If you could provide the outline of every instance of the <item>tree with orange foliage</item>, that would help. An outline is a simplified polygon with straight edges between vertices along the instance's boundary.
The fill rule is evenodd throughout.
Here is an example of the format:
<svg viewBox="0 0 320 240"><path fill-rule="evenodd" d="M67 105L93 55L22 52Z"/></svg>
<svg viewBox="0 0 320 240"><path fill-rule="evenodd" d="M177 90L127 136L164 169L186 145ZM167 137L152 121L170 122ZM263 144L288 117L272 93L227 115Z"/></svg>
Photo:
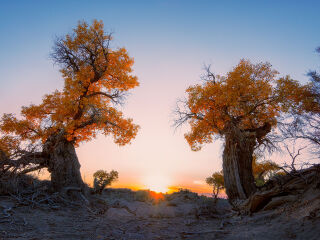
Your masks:
<svg viewBox="0 0 320 240"><path fill-rule="evenodd" d="M92 140L99 132L105 135L112 135L116 144L123 145L128 144L136 136L139 126L133 124L132 119L124 117L117 107L124 99L127 91L139 85L137 77L131 74L134 60L129 56L125 48L113 49L109 47L113 36L104 32L102 21L94 20L91 26L84 22L80 22L73 32L55 41L51 57L53 61L61 66L61 72L64 79L64 87L62 91L57 90L50 94L44 96L42 103L38 105L33 104L27 107L22 107L20 120L12 114L4 114L1 119L0 126L0 168L2 173L9 172L16 172L25 173L46 167L51 174L52 188L58 190L68 186L78 187L82 189L84 185L80 173L80 166L75 149L80 143Z"/></svg>
<svg viewBox="0 0 320 240"><path fill-rule="evenodd" d="M216 136L224 139L223 164L223 171L225 188L230 201L233 202L238 199L245 199L255 192L256 188L252 171L253 152L259 145L268 144L268 140L266 136L277 123L277 118L281 111L287 111L299 101L297 98L307 90L307 86L301 86L298 82L293 80L288 76L276 79L278 72L273 69L269 63L263 63L253 64L248 60L241 60L237 66L225 76L219 76L212 73L208 66L203 84L197 84L186 89L187 99L178 101L177 106L175 124L177 126L187 122L190 126L190 132L185 135L186 140L194 151L200 150L203 144L212 142Z"/></svg>
<svg viewBox="0 0 320 240"><path fill-rule="evenodd" d="M224 182L223 171L218 171L220 172L214 172L211 176L206 178L206 180L205 180L207 184L213 187L212 192L213 193L213 197L215 200L216 201L218 197L219 193L223 188L224 190Z"/></svg>

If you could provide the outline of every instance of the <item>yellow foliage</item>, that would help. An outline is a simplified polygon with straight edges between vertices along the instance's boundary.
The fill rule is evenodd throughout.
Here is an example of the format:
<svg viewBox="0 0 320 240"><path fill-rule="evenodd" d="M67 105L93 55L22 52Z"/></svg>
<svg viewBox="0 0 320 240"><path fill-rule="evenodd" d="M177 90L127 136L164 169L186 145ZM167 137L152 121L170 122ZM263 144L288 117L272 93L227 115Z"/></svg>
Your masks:
<svg viewBox="0 0 320 240"><path fill-rule="evenodd" d="M280 115L280 111L286 111L302 100L308 87L302 86L287 76L283 78L276 79L278 72L271 67L271 64L265 63L252 64L249 60L242 59L236 67L224 76L216 76L214 80L195 85L190 87L186 90L188 97L186 103L189 113L189 122L191 129L189 133L185 134L186 139L193 150L200 150L203 144L212 142L214 136L221 136L225 134L226 128L230 123L236 124L238 128L245 131L259 128L268 122L271 126L275 126L277 122L276 117Z"/></svg>

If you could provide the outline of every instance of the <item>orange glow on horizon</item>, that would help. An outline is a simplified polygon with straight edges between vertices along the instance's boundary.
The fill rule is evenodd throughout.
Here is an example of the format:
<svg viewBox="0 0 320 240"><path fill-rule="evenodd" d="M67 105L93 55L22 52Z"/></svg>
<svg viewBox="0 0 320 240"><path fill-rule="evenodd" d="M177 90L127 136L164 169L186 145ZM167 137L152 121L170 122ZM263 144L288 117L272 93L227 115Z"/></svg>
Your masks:
<svg viewBox="0 0 320 240"><path fill-rule="evenodd" d="M144 183L146 188L157 193L164 193L169 192L169 186L170 182L167 176L159 175L147 175L143 180Z"/></svg>
<svg viewBox="0 0 320 240"><path fill-rule="evenodd" d="M157 193L170 193L177 192L181 189L187 189L198 194L203 195L203 194L209 196L212 192L212 187L206 184L185 184L173 185L167 176L161 175L148 175L142 179L144 184L133 181L125 176L122 178L120 174L120 179L112 184L107 188L125 188L130 189L134 191L143 190L148 190L153 191ZM36 172L32 174L30 174L42 180L50 180L50 175L45 169L40 172ZM87 173L82 175L83 180L88 186L93 187L93 179L92 174ZM223 190L219 195L222 197L226 197L226 194Z"/></svg>

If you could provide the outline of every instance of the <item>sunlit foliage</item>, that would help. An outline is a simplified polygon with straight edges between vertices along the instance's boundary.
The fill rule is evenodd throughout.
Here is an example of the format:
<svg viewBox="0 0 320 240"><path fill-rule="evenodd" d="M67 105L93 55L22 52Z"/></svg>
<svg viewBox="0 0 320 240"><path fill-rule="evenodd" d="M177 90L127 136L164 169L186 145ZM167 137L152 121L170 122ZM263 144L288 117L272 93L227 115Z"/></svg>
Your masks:
<svg viewBox="0 0 320 240"><path fill-rule="evenodd" d="M186 122L190 124L190 132L184 136L193 150L200 150L204 143L209 143L213 141L214 136L224 136L226 132L228 125L232 123L240 129L244 131L252 132L262 127L267 123L274 127L277 123L277 118L281 111L287 111L303 100L306 100L305 96L308 89L308 85L302 86L296 81L291 79L289 76L277 78L278 72L272 68L270 63L262 63L254 64L247 60L242 59L239 64L224 76L215 75L208 70L208 75L202 84L197 84L186 89L187 96L187 100L178 102L176 126ZM263 140L257 136L258 142Z"/></svg>

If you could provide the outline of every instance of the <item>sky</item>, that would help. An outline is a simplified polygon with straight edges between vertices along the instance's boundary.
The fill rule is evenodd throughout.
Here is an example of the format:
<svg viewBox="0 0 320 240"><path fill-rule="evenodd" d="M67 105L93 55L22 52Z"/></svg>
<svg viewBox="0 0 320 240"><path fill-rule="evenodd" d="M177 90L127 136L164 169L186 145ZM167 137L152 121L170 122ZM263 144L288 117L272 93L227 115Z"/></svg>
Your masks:
<svg viewBox="0 0 320 240"><path fill-rule="evenodd" d="M109 171L113 169L119 172L119 180L113 187L149 188L154 191L163 186L188 188L198 192L210 192L210 188L204 184L205 178L222 168L222 141L217 141L207 145L199 152L192 152L184 138L187 127L175 130L172 126L173 120L172 113L177 99L183 97L186 87L199 83L204 64L211 64L213 72L222 75L229 71L244 57L255 63L268 61L283 75L289 75L293 78L302 82L307 81L306 72L311 69L319 69L320 64L319 57L315 52L315 47L320 46L319 17L320 1L246 1L166 0L132 1L128 0L100 1L96 0L40 1L8 1L0 0L0 114L12 112L18 114L21 106L40 103L43 95L63 87L63 81L58 68L49 58L54 38L71 32L80 19L91 23L93 19L103 20L105 27L105 31L114 33L113 48L125 47L134 59L134 74L139 77L140 86L131 92L126 103L121 109L127 117L131 117L141 128L137 136L130 145L120 147L114 144L111 137L98 136L95 140L80 145L77 151L81 167L81 171L85 181L90 182L95 171L101 169Z"/></svg>

